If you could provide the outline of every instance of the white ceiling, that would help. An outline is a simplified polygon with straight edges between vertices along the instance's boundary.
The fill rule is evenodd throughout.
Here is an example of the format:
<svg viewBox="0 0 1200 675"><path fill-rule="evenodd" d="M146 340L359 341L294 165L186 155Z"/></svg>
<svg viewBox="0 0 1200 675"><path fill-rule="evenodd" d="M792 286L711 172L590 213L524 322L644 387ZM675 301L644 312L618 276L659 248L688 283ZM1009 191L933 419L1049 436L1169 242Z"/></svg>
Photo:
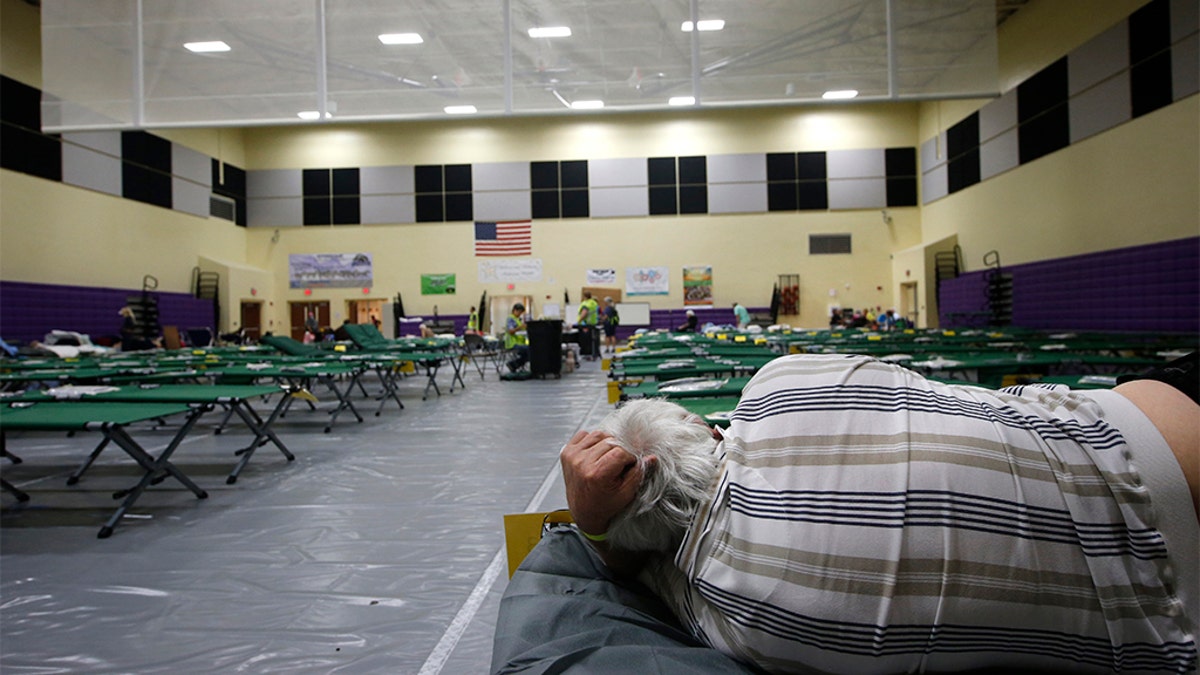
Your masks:
<svg viewBox="0 0 1200 675"><path fill-rule="evenodd" d="M320 110L323 90L326 111L336 120L444 118L446 105L473 105L480 115L593 114L567 108L573 101L600 100L606 111L663 109L672 96L693 96L702 107L772 105L820 100L826 90L856 89L860 100L903 100L995 95L997 0L41 0L45 130L303 123L297 112ZM232 48L227 52L197 55L182 48L186 41L222 40ZM701 19L724 19L723 31L683 32L680 25L694 15ZM424 42L417 45L383 45L379 33L419 32ZM571 37L531 38L526 31L534 26L569 26Z"/></svg>

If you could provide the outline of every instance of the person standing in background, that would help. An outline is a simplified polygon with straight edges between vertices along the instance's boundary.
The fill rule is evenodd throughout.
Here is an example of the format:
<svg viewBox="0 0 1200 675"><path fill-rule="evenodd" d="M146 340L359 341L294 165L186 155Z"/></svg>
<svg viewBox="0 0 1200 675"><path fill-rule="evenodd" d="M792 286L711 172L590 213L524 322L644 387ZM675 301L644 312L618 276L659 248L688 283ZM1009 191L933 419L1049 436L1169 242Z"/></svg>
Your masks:
<svg viewBox="0 0 1200 675"><path fill-rule="evenodd" d="M602 311L605 350L609 353L615 353L616 339L616 330L619 323L619 314L616 308L612 297L604 297L605 306Z"/></svg>
<svg viewBox="0 0 1200 675"><path fill-rule="evenodd" d="M736 321L736 325L739 330L744 330L750 325L751 317L747 309L737 302L734 302L733 309Z"/></svg>
<svg viewBox="0 0 1200 675"><path fill-rule="evenodd" d="M529 360L529 349L525 323L522 317L525 311L523 303L516 303L506 321L505 336L505 349L513 353L513 358L506 364L510 372L515 372L522 368Z"/></svg>
<svg viewBox="0 0 1200 675"><path fill-rule="evenodd" d="M596 327L599 319L599 310L598 303L592 296L591 292L585 291L578 311L577 326L581 332L581 348L587 360L596 360L599 350L599 338Z"/></svg>

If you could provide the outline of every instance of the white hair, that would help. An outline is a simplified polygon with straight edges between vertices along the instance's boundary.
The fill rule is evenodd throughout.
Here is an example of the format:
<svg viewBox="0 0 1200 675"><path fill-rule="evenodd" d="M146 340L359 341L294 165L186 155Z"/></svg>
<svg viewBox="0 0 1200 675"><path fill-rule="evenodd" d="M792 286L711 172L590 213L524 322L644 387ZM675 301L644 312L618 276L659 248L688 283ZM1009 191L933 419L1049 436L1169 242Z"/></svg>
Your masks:
<svg viewBox="0 0 1200 675"><path fill-rule="evenodd" d="M612 436L612 442L636 457L644 472L642 483L632 503L611 521L607 539L614 548L632 551L673 551L679 544L699 505L709 496L717 472L716 441L710 429L679 405L660 399L641 399L627 403L604 419L598 427ZM645 458L652 454L658 462L648 466Z"/></svg>

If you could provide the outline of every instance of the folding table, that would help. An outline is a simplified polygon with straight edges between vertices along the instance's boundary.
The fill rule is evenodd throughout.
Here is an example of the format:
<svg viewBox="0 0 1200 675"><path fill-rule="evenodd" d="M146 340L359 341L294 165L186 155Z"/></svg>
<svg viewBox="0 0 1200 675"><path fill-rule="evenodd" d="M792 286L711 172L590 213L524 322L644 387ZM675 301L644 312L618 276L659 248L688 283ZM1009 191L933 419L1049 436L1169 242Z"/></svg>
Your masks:
<svg viewBox="0 0 1200 675"><path fill-rule="evenodd" d="M169 459L200 416L209 408L205 405L190 405L175 403L150 403L52 402L41 402L0 406L0 443L5 443L7 433L13 431L46 431L55 432L97 431L104 435L105 442L111 441L121 448L145 470L139 482L132 488L114 493L114 499L124 498L121 504L99 531L98 538L108 538L120 520L150 484L160 477L172 476L199 498L207 498L207 492L200 488L179 470ZM173 416L186 413L186 419L163 450L155 457L130 436L125 427L131 424Z"/></svg>

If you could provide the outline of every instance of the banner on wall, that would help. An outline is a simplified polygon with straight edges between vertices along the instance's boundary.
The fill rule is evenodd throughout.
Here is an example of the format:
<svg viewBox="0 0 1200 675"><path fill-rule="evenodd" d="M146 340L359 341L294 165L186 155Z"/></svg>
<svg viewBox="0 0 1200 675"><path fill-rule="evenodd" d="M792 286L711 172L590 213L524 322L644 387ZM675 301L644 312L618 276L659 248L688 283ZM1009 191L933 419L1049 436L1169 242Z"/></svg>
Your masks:
<svg viewBox="0 0 1200 675"><path fill-rule="evenodd" d="M289 254L289 284L291 288L310 288L314 287L337 288L369 287L373 286L373 267L371 253L344 253L342 254Z"/></svg>
<svg viewBox="0 0 1200 675"><path fill-rule="evenodd" d="M446 274L421 274L421 295L451 295L456 293L456 273L448 273Z"/></svg>
<svg viewBox="0 0 1200 675"><path fill-rule="evenodd" d="M712 266L684 266L683 271L684 305L713 305L712 282Z"/></svg>
<svg viewBox="0 0 1200 675"><path fill-rule="evenodd" d="M505 260L488 260L478 261L479 283L518 282L542 282L542 259L533 259Z"/></svg>
<svg viewBox="0 0 1200 675"><path fill-rule="evenodd" d="M597 286L606 287L613 287L617 282L617 273L615 269L588 269L586 275L586 286L593 287Z"/></svg>
<svg viewBox="0 0 1200 675"><path fill-rule="evenodd" d="M627 269L625 294L629 296L640 295L669 295L669 288L668 267L635 267Z"/></svg>

